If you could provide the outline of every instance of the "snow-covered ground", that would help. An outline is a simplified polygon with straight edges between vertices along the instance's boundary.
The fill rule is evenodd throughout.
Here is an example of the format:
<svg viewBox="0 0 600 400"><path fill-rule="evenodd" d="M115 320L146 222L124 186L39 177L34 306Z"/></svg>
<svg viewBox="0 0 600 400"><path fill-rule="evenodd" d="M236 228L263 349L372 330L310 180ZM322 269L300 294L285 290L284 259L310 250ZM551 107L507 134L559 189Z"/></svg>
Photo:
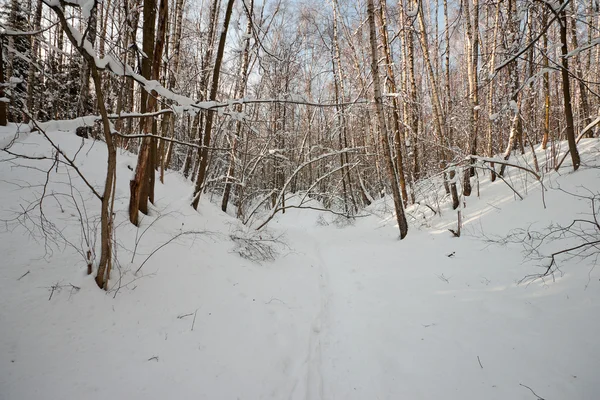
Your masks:
<svg viewBox="0 0 600 400"><path fill-rule="evenodd" d="M600 270L593 270L594 259L560 259L560 273L546 279L519 283L526 275L542 272L539 260L525 260L520 244L495 244L516 227L541 231L551 222L566 224L589 209L589 201L565 193L600 192L600 170L592 167L600 146L595 138L580 142L585 165L575 174L568 167L545 177L544 209L539 182L512 168L507 179L525 198L519 201L505 183L481 176L480 196L467 197L462 238L454 238L447 228L456 229L456 213L443 203L440 217L422 207L408 209L411 217L409 236L400 242L389 205L377 200L355 223L343 227L335 216L310 210L291 210L274 218L263 238L279 237L286 245L275 245L276 260L257 263L238 256L232 236L252 237L252 232L212 203L209 195L203 197L199 213L189 207L191 185L175 172L167 172L165 185L157 184L156 205L138 229L127 222L128 180L136 159L129 154L119 154L116 211L118 265L107 294L97 288L76 248L85 249L70 187L92 224L100 204L72 171L70 178L64 165L52 170L43 208L50 222L75 246L58 246L35 235L40 211L32 210L22 224L3 222L0 234L0 399L326 399L599 399ZM41 192L52 160L24 160L0 153L0 220L15 218ZM77 154L77 164L93 184L101 189L106 162L104 144L80 140L72 132L56 131L50 135L68 155ZM49 145L36 133L22 133L10 151L31 156L52 155ZM189 232L153 254L137 275L133 272L161 245L181 232ZM14 127L0 131L0 148L9 143ZM541 250L550 252L572 243L556 241Z"/></svg>

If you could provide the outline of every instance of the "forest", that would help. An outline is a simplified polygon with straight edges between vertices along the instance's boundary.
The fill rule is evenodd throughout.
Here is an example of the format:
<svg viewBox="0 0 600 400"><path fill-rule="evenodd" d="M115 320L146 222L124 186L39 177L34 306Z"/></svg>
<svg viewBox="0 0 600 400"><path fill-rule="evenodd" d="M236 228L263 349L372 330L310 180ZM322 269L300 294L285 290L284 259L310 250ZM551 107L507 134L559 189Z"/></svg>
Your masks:
<svg viewBox="0 0 600 400"><path fill-rule="evenodd" d="M273 214L285 211L287 195L302 192L321 201L325 208L350 217L384 193L392 194L401 239L408 231L404 207L419 197L417 182L439 174L456 210L462 196L470 196L476 167L495 180L510 164L510 155L540 142L542 151L552 153L546 169L560 166L556 142L566 138L574 170L580 164L576 141L582 136L592 137L597 117L600 72L598 32L600 25L597 2L562 1L437 2L347 2L332 0L324 7L312 2L271 1L180 1L9 0L3 12L3 77L0 122L32 123L95 115L94 123L79 132L107 143L109 165L103 194L98 193L106 219L102 226L104 248L97 285L103 287L106 266L110 271L110 207L117 149L123 149L139 155L129 197L130 222L138 225L138 213L147 213L157 184L163 183L165 169L180 170L194 185L193 208L205 192L220 197L224 213L232 203L237 217L247 223L257 207L269 207ZM506 163L493 162L498 154ZM540 169L536 162L534 175L539 177Z"/></svg>
<svg viewBox="0 0 600 400"><path fill-rule="evenodd" d="M600 190L597 159L600 116L600 1L589 0L0 0L0 250L9 266L0 273L0 300L8 306L0 315L0 326L14 326L0 348L19 362L19 338L42 331L32 321L56 316L69 332L84 332L110 348L122 332L137 358L164 367L169 355L182 362L173 371L185 377L196 367L216 376L199 398L350 399L391 398L544 398L598 399L600 388L591 374L598 366L600 348L592 338L597 302ZM0 364L0 399L9 398L39 398L20 378L28 373ZM203 389L180 387L175 376L167 385L117 391L120 398L189 397ZM436 353L469 360L432 389L429 362ZM410 354L418 378L406 392L392 384L397 374L409 371L384 355L389 347L392 354ZM108 396L107 389L88 385L68 387L35 380L58 398L86 398L82 393ZM130 323L131 314L161 338L179 337L181 348L165 350L166 358L145 350L163 348ZM588 326L584 339L548 356L540 346L571 340L568 326ZM115 349L109 352L122 362L110 381L126 376L134 361ZM68 352L64 335L55 332L38 345ZM175 353L193 348L220 354L197 362ZM253 346L245 347L221 333L246 330ZM207 329L212 347L183 336ZM117 328L101 338L96 327L113 317ZM454 342L459 333L479 348L474 354ZM429 336L415 332L427 328L434 345L420 353L420 346ZM472 373L486 374L471 392L463 391L471 384ZM92 366L90 352L69 364ZM231 388L219 382L219 356ZM390 339L391 332L413 344L408 349ZM522 364L512 351L517 347L530 359ZM273 356L257 369L250 360ZM85 317L84 306L104 310ZM142 344L128 339L133 332L145 338ZM76 349L93 350L79 337ZM495 345L487 341L497 334L505 341ZM246 299L265 309L251 312ZM158 292L168 299L163 305L154 298ZM370 334L362 325L382 326ZM345 375L335 368L335 359L347 370ZM544 378L550 363L560 366ZM80 318L76 323L63 316L72 313ZM100 359L104 370L112 365L108 359ZM445 396L457 384L457 397ZM72 376L90 378L73 368ZM449 361L438 368L455 370ZM52 371L56 383L65 377ZM32 304L49 303L35 311ZM369 351L353 352L361 344Z"/></svg>

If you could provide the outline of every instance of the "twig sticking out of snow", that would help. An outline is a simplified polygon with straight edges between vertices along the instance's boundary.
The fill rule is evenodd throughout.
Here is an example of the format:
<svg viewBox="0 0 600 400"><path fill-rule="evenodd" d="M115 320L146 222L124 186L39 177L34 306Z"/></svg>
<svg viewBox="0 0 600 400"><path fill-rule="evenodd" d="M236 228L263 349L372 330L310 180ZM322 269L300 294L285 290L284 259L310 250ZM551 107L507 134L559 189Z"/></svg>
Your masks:
<svg viewBox="0 0 600 400"><path fill-rule="evenodd" d="M55 292L59 292L62 288L67 287L67 286L71 288L70 295L69 293L69 298L71 297L73 293L77 293L81 288L70 283L67 285L63 285L62 286L60 282L58 282L50 287L51 291L48 301L52 299L53 295Z"/></svg>
<svg viewBox="0 0 600 400"><path fill-rule="evenodd" d="M194 313L194 316L191 328L191 331L195 330L194 329L195 322L198 309L196 309Z"/></svg>
<svg viewBox="0 0 600 400"><path fill-rule="evenodd" d="M519 385L524 387L530 390L537 398L537 400L545 400L545 399L536 394L529 386L524 385L520 383L519 384Z"/></svg>
<svg viewBox="0 0 600 400"><path fill-rule="evenodd" d="M182 232L176 235L161 245L151 252L149 256L144 260L135 272L136 275L142 268L149 259L157 252L161 249L177 239L182 236L190 235L197 236L203 235L210 234L210 232L204 231L185 231L187 232Z"/></svg>
<svg viewBox="0 0 600 400"><path fill-rule="evenodd" d="M27 271L27 272L20 276L20 277L16 280L19 281L24 277L30 273L30 270Z"/></svg>

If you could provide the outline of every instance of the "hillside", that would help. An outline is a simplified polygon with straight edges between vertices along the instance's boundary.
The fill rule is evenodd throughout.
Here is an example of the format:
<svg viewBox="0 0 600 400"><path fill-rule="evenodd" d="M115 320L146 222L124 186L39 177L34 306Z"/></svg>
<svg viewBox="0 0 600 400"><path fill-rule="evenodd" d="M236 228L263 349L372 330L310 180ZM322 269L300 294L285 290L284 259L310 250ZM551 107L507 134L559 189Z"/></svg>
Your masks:
<svg viewBox="0 0 600 400"><path fill-rule="evenodd" d="M466 198L461 238L455 238L447 229L456 229L457 219L442 191L431 192L421 205L406 208L411 230L405 240L399 242L391 198L377 200L350 223L328 212L291 209L277 216L259 234L224 212L205 194L197 212L189 206L193 188L178 172L170 171L157 187L155 204L138 229L127 221L129 181L137 159L124 151L118 155L115 211L117 265L105 293L86 272L84 232L94 248L99 202L72 169L54 162L53 150L39 133L20 132L10 151L30 159L0 153L0 255L0 400L35 399L489 399L597 399L599 395L600 270L594 269L597 257L559 257L557 272L537 280L530 275L543 273L548 262L524 255L528 234L543 233L551 223L567 225L577 218L591 219L590 200L581 197L600 193L599 140L586 138L579 144L583 164L578 172L548 172L543 179L545 189L528 173L509 167L506 179L524 200L500 180L494 183L480 170L479 195ZM107 149L102 142L77 138L68 124L57 123L48 134L67 155L76 156L76 165L94 187L103 187ZM561 238L542 243L539 252L545 256L578 243L578 238ZM0 127L0 148L8 145L18 126ZM531 166L531 153L510 160ZM36 200L44 194L42 213ZM537 151L541 166L545 161L541 151ZM591 229L591 241L600 233ZM432 201L439 197L440 210Z"/></svg>

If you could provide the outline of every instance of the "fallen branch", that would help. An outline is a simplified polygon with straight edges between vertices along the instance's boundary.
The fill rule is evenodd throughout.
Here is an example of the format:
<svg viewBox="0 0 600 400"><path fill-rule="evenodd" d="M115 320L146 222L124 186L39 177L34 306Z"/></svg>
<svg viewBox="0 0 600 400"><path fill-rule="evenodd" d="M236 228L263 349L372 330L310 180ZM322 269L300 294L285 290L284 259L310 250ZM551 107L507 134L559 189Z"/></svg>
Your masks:
<svg viewBox="0 0 600 400"><path fill-rule="evenodd" d="M194 314L193 323L192 321L191 331L195 330L194 329L195 322L198 309L197 308Z"/></svg>
<svg viewBox="0 0 600 400"><path fill-rule="evenodd" d="M506 160L493 158L483 157L474 155L472 156L468 156L464 161L469 161L473 159L485 163L491 163L509 166L531 173L539 182L541 179L540 175L534 171L528 168L512 163L507 162Z"/></svg>
<svg viewBox="0 0 600 400"><path fill-rule="evenodd" d="M437 211L432 207L428 204L424 202L415 201L414 205L415 204L419 205L423 205L430 209L434 214L435 215L437 215Z"/></svg>
<svg viewBox="0 0 600 400"><path fill-rule="evenodd" d="M598 117L584 128L577 137L576 140L576 144L578 144L585 134L600 122L600 116L598 116ZM555 168L555 171L558 171L562 164L566 158L570 153L570 149L567 149L567 150Z"/></svg>
<svg viewBox="0 0 600 400"><path fill-rule="evenodd" d="M496 176L502 180L522 201L524 199L522 195L508 182L507 182L502 175L498 174ZM481 166L476 166L475 164L475 167L483 168L490 171L495 171L494 169L489 166L485 165Z"/></svg>
<svg viewBox="0 0 600 400"><path fill-rule="evenodd" d="M191 235L198 235L207 234L210 232L192 231L185 231L187 232L182 232L176 235L158 247L150 253L148 257L144 260L140 266L135 272L134 274L137 274L142 268L149 259L161 249L180 237L182 236Z"/></svg>
<svg viewBox="0 0 600 400"><path fill-rule="evenodd" d="M552 267L556 265L556 256L576 250L590 246L595 246L600 244L600 240L595 240L597 241L588 242L569 248L561 250L551 254L550 256L551 260L545 272L542 276L546 276L552 272Z"/></svg>
<svg viewBox="0 0 600 400"><path fill-rule="evenodd" d="M29 269L27 272L20 276L17 280L18 281L19 281L24 277L30 273Z"/></svg>

